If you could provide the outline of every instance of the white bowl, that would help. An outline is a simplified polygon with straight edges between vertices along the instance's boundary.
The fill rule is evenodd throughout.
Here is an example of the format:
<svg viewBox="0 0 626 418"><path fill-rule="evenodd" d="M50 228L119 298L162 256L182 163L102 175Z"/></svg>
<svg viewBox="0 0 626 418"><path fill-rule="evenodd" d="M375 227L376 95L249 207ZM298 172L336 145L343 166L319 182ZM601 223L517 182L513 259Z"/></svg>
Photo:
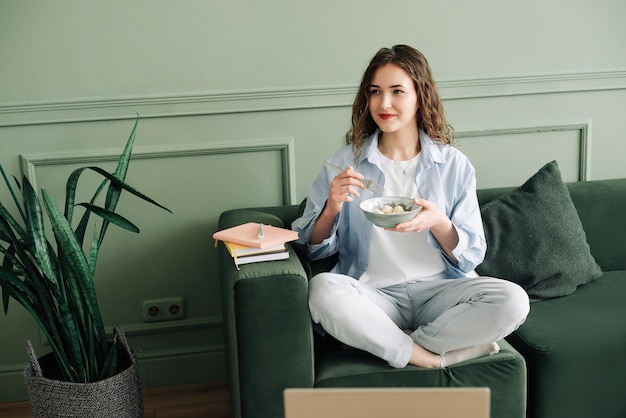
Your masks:
<svg viewBox="0 0 626 418"><path fill-rule="evenodd" d="M422 206L416 205L413 198L390 196L383 196L366 200L360 203L360 207L366 218L376 225L382 228L392 228L399 224L410 220L416 216L421 210ZM392 208L399 206L403 208L403 212L383 213L384 206L388 204Z"/></svg>

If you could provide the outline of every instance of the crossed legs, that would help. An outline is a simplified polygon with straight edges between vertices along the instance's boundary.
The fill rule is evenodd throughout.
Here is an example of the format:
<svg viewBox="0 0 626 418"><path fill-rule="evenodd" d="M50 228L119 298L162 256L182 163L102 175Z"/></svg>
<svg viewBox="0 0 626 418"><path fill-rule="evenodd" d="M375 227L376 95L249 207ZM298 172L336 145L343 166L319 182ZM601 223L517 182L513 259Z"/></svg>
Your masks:
<svg viewBox="0 0 626 418"><path fill-rule="evenodd" d="M330 273L322 273L311 279L309 291L309 305L313 320L321 325L326 331L345 344L367 351L385 360L394 367L403 367L410 364L422 367L444 367L473 358L496 353L500 349L494 342L513 332L524 321L529 310L528 296L520 287L508 281L490 278L475 278L406 283L382 289L377 289L359 282L347 276ZM408 336L402 329L413 330Z"/></svg>

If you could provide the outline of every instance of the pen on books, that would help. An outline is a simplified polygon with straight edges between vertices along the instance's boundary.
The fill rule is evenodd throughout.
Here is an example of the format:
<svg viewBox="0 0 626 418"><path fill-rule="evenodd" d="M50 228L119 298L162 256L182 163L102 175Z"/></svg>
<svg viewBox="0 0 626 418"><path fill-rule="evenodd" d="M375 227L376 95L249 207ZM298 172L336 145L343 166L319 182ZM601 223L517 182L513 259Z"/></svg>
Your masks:
<svg viewBox="0 0 626 418"><path fill-rule="evenodd" d="M264 234L263 231L263 225L262 222L259 226L259 229L257 235L257 239L262 239Z"/></svg>

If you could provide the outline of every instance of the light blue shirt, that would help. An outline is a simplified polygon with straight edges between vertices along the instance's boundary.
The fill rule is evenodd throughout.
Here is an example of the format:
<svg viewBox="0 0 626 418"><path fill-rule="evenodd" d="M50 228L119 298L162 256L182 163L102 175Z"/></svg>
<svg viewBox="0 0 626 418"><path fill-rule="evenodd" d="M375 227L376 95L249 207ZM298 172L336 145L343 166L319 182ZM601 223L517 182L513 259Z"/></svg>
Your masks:
<svg viewBox="0 0 626 418"><path fill-rule="evenodd" d="M475 170L468 158L456 148L434 141L420 130L421 153L418 163L415 181L422 197L433 203L449 217L458 233L459 242L452 252L457 262L447 256L431 233L428 238L429 243L438 248L446 266L445 274L447 278L467 277L483 259L486 251L484 232L476 192ZM367 268L372 225L361 212L359 205L362 201L375 196L368 190L359 190L360 196L352 201L344 204L340 213L336 216L330 236L319 244L308 244L316 220L320 214L328 198L330 182L339 173L324 166L311 187L303 215L292 224L292 228L299 232L299 239L296 243L304 248L309 258L315 260L338 253L338 261L332 272L359 278ZM354 153L351 145L345 146L327 160L333 164L345 168L352 166L366 178L384 185L385 176L381 168L380 157L377 152L378 136L377 132L364 141L358 161L354 163Z"/></svg>

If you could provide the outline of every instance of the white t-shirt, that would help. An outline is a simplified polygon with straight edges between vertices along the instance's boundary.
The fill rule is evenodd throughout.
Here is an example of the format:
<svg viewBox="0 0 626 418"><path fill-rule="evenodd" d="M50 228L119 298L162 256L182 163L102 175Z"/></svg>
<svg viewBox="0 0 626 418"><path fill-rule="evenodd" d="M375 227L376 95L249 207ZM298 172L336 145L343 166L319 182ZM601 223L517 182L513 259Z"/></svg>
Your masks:
<svg viewBox="0 0 626 418"><path fill-rule="evenodd" d="M381 288L409 281L415 281L432 280L442 278L445 270L445 265L439 250L427 242L429 231L400 233L391 231L372 225L369 261L368 267L359 280L377 288ZM380 153L382 167L385 177L385 187L391 196L421 197L415 181L419 154L410 160L397 162L389 159Z"/></svg>

